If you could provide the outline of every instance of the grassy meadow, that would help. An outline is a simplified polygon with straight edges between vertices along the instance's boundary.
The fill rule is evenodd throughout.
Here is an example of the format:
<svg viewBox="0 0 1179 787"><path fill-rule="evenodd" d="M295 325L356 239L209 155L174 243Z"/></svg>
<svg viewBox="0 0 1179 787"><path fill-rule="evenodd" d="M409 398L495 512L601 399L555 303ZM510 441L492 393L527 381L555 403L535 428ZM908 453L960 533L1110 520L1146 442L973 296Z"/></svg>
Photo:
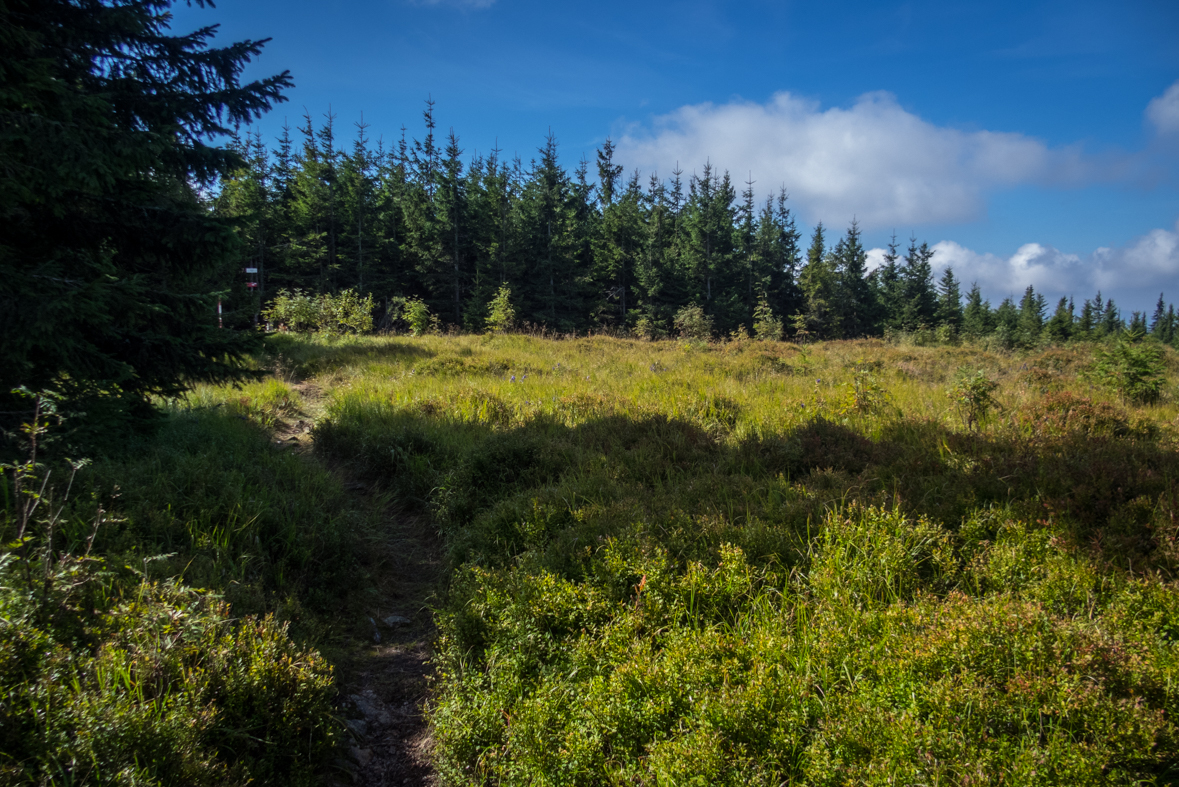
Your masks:
<svg viewBox="0 0 1179 787"><path fill-rule="evenodd" d="M441 776L454 784L1140 784L1179 780L1179 622L1175 355L1166 355L1165 397L1147 407L1120 400L1089 346L1000 355L968 347L914 347L867 341L808 345L738 341L712 345L591 338L558 341L513 335L305 341L280 337L274 348L296 374L315 380L328 399L313 436L319 454L384 487L404 509L426 512L444 536L452 573L439 603L435 690L429 711Z"/></svg>
<svg viewBox="0 0 1179 787"><path fill-rule="evenodd" d="M608 338L549 339L524 335L319 338L269 336L266 380L238 388L201 387L171 405L158 433L80 471L74 488L50 493L34 518L48 535L14 540L24 497L4 491L6 555L0 564L0 784L308 784L337 777L342 732L332 661L346 656L348 627L363 618L370 554L391 511L439 531L448 577L436 595L434 676L428 712L437 770L444 784L820 785L1179 784L1179 356L1167 349L1161 399L1145 406L1120 395L1103 349L1087 345L1013 353L860 341L800 345L746 340L707 344ZM290 434L315 448L300 454Z"/></svg>

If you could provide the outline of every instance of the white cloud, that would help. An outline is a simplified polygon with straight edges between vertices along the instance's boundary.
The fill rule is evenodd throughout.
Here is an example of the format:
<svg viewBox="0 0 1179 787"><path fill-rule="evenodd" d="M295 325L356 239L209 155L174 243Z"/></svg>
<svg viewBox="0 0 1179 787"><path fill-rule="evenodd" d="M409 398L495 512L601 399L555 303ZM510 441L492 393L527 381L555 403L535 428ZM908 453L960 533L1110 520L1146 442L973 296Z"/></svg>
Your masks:
<svg viewBox="0 0 1179 787"><path fill-rule="evenodd" d="M1039 140L1017 133L966 131L934 125L903 109L892 94L881 92L864 94L851 107L822 109L818 104L781 91L765 105L738 100L724 105L704 104L686 106L654 120L652 129L637 128L620 139L618 159L628 165L667 174L678 164L688 172L699 171L705 160L742 182L750 171L762 190L784 185L806 217L840 223L856 216L865 228L956 222L978 218L985 210L985 195L991 190L1028 183L1048 184L1079 183L1096 176L1098 167L1074 148L1052 149Z"/></svg>
<svg viewBox="0 0 1179 787"><path fill-rule="evenodd" d="M1162 95L1155 98L1148 104L1145 114L1160 134L1179 134L1179 80L1168 88Z"/></svg>
<svg viewBox="0 0 1179 787"><path fill-rule="evenodd" d="M979 254L952 241L941 241L933 246L935 267L940 271L952 266L958 278L968 284L977 281L983 291L998 301L1009 295L1017 297L1030 285L1038 292L1056 295L1071 294L1087 298L1089 288L1083 265L1079 257L1038 243L1029 243L1022 246L1010 257L1005 258L989 253Z"/></svg>
<svg viewBox="0 0 1179 787"><path fill-rule="evenodd" d="M976 252L949 240L934 244L933 264L938 276L947 267L952 267L957 278L967 287L977 281L985 296L995 305L1008 295L1018 300L1029 284L1052 301L1063 296L1073 296L1078 304L1100 290L1105 298L1112 297L1124 311L1152 309L1160 292L1164 292L1170 302L1179 302L1179 221L1172 230L1155 229L1120 248L1099 248L1085 256L1071 254L1037 243L1024 244L1010 257ZM878 262L884 254L884 249L874 249L868 252L870 260Z"/></svg>

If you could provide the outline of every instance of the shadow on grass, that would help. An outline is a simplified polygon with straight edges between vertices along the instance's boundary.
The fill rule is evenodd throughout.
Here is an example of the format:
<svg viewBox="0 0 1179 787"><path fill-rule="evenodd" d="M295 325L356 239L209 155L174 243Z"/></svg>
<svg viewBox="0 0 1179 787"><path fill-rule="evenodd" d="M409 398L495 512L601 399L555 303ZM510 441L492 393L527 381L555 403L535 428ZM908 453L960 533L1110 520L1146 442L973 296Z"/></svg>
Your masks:
<svg viewBox="0 0 1179 787"><path fill-rule="evenodd" d="M1179 452L1149 432L1081 427L1010 426L987 433L964 433L933 421L897 421L885 426L878 441L866 438L849 425L818 418L780 435L736 440L723 422L654 416L634 418L611 412L590 413L572 427L552 414L536 413L523 422L506 425L458 418L440 407L367 415L363 405L318 427L316 449L353 467L353 471L391 490L402 506L431 514L450 542L453 560L503 564L530 550L548 554L557 566L571 567L579 561L553 551L583 549L586 543L642 527L699 532L708 549L737 532L780 532L767 557L792 565L805 547L807 528L833 506L854 503L896 506L910 516L925 516L952 530L978 508L1000 508L1024 521L1045 526L1114 567L1173 572L1178 564Z"/></svg>
<svg viewBox="0 0 1179 787"><path fill-rule="evenodd" d="M266 337L265 352L280 374L288 374L301 379L357 364L377 362L396 362L410 360L424 360L434 357L435 353L404 337L389 337L383 341L375 341L369 338L362 341L351 337L345 337L310 340L306 337L293 334L271 334Z"/></svg>

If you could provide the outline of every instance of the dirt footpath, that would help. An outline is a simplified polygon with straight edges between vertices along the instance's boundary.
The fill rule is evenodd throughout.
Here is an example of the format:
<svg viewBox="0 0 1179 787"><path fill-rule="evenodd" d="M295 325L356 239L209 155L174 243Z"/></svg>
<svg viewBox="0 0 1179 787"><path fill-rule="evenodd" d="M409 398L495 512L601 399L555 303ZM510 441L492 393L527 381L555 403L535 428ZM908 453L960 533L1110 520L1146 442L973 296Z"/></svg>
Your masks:
<svg viewBox="0 0 1179 787"><path fill-rule="evenodd" d="M349 740L336 764L335 784L368 787L439 784L431 760L432 743L423 711L428 697L431 649L435 636L431 606L440 583L443 562L441 542L426 518L401 513L380 497L379 490L350 478L340 469L348 493L364 498L363 503L381 510L380 526L365 536L361 557L367 584L345 608L340 628L349 634L333 654L340 693L338 712L347 725ZM311 425L322 413L321 391L312 383L294 384L302 399L300 412L277 428L273 440L285 450L295 450L314 462Z"/></svg>

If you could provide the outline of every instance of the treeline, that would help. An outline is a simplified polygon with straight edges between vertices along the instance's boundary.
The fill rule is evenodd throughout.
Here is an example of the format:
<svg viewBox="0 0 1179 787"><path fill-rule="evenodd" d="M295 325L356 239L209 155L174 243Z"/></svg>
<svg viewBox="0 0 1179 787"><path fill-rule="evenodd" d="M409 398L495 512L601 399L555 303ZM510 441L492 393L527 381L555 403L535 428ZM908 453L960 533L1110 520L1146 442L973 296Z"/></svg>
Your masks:
<svg viewBox="0 0 1179 787"><path fill-rule="evenodd" d="M233 141L246 166L222 181L215 210L237 219L245 256L223 271L224 282L234 282L230 303L240 317L252 316L281 289L325 293L351 289L373 297L388 326L395 304L418 298L445 324L468 330L484 330L495 295L507 284L517 320L557 332L614 329L652 337L672 334L685 310L701 316L717 335L746 331L807 338L851 338L895 332L931 331L947 335L995 336L1005 344L1100 336L1127 324L1113 301L1086 301L1080 309L1064 298L1050 316L1043 297L1030 288L1018 305L1011 298L993 308L974 285L965 297L951 268L934 281L931 247L912 238L903 250L893 238L883 264L868 272L866 252L855 220L834 243L820 222L805 247L783 189L758 203L750 179L739 192L729 175L705 164L699 175L673 171L670 179L623 172L610 139L596 152L596 183L584 159L570 174L559 164L557 141L550 135L529 164L492 152L466 159L454 132L439 140L432 102L426 102L424 139L408 141L404 130L392 148L370 138L368 124L358 123L350 144L342 141L332 114L317 127L309 114L295 132L287 126L272 150L255 131ZM1172 342L1176 327L1174 307L1160 304L1150 324L1137 312L1129 322ZM242 269L254 269L255 289L245 290Z"/></svg>

